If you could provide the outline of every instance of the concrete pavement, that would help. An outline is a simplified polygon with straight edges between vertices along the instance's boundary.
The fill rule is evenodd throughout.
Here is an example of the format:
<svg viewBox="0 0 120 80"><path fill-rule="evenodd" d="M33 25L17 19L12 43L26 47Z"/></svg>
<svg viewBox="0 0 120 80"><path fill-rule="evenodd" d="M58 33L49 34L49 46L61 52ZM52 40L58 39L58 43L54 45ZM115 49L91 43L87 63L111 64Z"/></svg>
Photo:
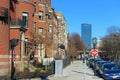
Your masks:
<svg viewBox="0 0 120 80"><path fill-rule="evenodd" d="M83 62L78 60L76 61L75 61L70 65L63 70L63 74L61 75L53 75L48 77L48 80L103 80L103 79L96 76L95 77L93 71L89 68L87 67L85 63L81 63Z"/></svg>

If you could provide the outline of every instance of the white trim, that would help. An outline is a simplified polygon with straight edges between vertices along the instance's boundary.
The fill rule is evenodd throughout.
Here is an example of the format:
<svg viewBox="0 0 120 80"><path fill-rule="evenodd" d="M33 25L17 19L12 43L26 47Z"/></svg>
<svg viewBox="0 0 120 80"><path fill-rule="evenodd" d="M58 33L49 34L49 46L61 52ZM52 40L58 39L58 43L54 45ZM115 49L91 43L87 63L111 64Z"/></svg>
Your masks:
<svg viewBox="0 0 120 80"><path fill-rule="evenodd" d="M28 16L28 13L27 12L23 12L22 15L23 16Z"/></svg>
<svg viewBox="0 0 120 80"><path fill-rule="evenodd" d="M11 56L9 55L0 55L0 58L9 58Z"/></svg>
<svg viewBox="0 0 120 80"><path fill-rule="evenodd" d="M11 63L9 62L0 62L0 66L3 65L9 65Z"/></svg>

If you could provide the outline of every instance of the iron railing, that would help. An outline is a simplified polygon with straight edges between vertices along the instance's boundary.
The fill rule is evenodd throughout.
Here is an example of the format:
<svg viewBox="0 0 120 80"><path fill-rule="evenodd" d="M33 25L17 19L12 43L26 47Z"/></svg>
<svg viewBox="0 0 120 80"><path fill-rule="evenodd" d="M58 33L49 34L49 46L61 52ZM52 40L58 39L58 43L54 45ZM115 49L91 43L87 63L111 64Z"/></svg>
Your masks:
<svg viewBox="0 0 120 80"><path fill-rule="evenodd" d="M28 28L22 24L24 24L22 20L18 18L19 19L11 19L10 23L10 27L13 28L19 28L23 30L26 30Z"/></svg>

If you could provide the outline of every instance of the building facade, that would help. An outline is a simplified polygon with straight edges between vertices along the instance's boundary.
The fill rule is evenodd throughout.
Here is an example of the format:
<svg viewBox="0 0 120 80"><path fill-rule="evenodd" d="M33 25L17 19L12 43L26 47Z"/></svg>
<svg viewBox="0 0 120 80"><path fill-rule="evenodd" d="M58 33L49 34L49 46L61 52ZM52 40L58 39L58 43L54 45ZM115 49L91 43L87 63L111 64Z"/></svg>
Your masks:
<svg viewBox="0 0 120 80"><path fill-rule="evenodd" d="M32 59L34 55L34 57L33 61L35 59L40 63L42 63L43 59L47 57L47 58L54 59L58 59L60 55L59 54L59 47L58 43L63 44L64 48L65 49L61 49L60 54L62 54L62 58L64 58L66 54L67 49L68 39L67 40L68 35L67 24L63 15L60 13L62 15L56 15L56 13L51 5L51 0L5 0L1 2L0 3L0 67L1 73L0 71L0 76L4 76L9 74L12 70L11 69L12 64L15 68L16 70L16 72L23 71L25 67L28 67L28 61L32 55ZM18 43L17 44L14 48L13 50L12 46L12 40L17 40ZM12 61L14 60L14 65L13 65Z"/></svg>
<svg viewBox="0 0 120 80"><path fill-rule="evenodd" d="M1 1L0 4L0 76L7 75L9 71L10 68L9 67L10 62L9 55L9 0L3 0L5 1Z"/></svg>
<svg viewBox="0 0 120 80"><path fill-rule="evenodd" d="M10 5L10 40L14 39L18 39L18 41L19 41L17 46L14 48L14 52L15 56L14 55L15 61L14 60L16 71L23 71L25 66L28 66L26 65L28 64L24 65L25 60L27 64L27 56L26 56L28 53L28 49L27 44L29 39L31 35L30 33L33 32L34 28L33 27L33 21L34 7L33 0L11 0ZM10 52L12 55L12 51L10 48ZM12 56L11 54L10 56Z"/></svg>
<svg viewBox="0 0 120 80"><path fill-rule="evenodd" d="M59 38L58 43L59 47L58 52L59 50L59 56L60 54L61 58L65 58L67 54L66 54L68 47L68 34L67 23L64 16L61 12L56 12L56 13L58 20L59 24L58 29L58 40Z"/></svg>
<svg viewBox="0 0 120 80"><path fill-rule="evenodd" d="M54 9L51 5L51 0L34 0L35 8L36 9L34 18L34 22L36 26L36 33L37 33L42 36L46 41L47 39L47 42L43 43L45 42L41 42L38 46L38 50L36 50L36 55L34 56L38 57L38 61L40 62L45 58L43 57L54 58L57 56L58 47L57 43L58 45L57 41L58 42L57 34L57 30L58 24L57 17L56 17ZM49 44L51 45L46 45Z"/></svg>
<svg viewBox="0 0 120 80"><path fill-rule="evenodd" d="M46 7L47 4L46 4L45 0L34 0L35 8L34 21L35 33L43 37L44 38L49 37L47 36L48 32L48 23L47 25L48 21L48 17L47 19L48 15L46 13L47 8ZM46 52L46 48L45 44L41 41L42 42L38 44L36 51L35 57L37 57L39 62L43 61L42 60L45 56Z"/></svg>
<svg viewBox="0 0 120 80"><path fill-rule="evenodd" d="M81 25L81 37L86 47L87 48L91 48L91 44L92 32L92 28L91 24L88 24L84 23L82 24Z"/></svg>

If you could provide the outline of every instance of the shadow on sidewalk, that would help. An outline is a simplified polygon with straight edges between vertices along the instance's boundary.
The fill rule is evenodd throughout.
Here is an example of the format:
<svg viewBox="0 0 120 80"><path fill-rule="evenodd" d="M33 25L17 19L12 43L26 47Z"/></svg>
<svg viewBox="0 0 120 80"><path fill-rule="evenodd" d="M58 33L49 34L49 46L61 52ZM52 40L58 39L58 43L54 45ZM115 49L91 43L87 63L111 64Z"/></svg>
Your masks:
<svg viewBox="0 0 120 80"><path fill-rule="evenodd" d="M93 76L93 74L81 72L76 71L72 71L74 72L82 74L85 74L89 76Z"/></svg>

